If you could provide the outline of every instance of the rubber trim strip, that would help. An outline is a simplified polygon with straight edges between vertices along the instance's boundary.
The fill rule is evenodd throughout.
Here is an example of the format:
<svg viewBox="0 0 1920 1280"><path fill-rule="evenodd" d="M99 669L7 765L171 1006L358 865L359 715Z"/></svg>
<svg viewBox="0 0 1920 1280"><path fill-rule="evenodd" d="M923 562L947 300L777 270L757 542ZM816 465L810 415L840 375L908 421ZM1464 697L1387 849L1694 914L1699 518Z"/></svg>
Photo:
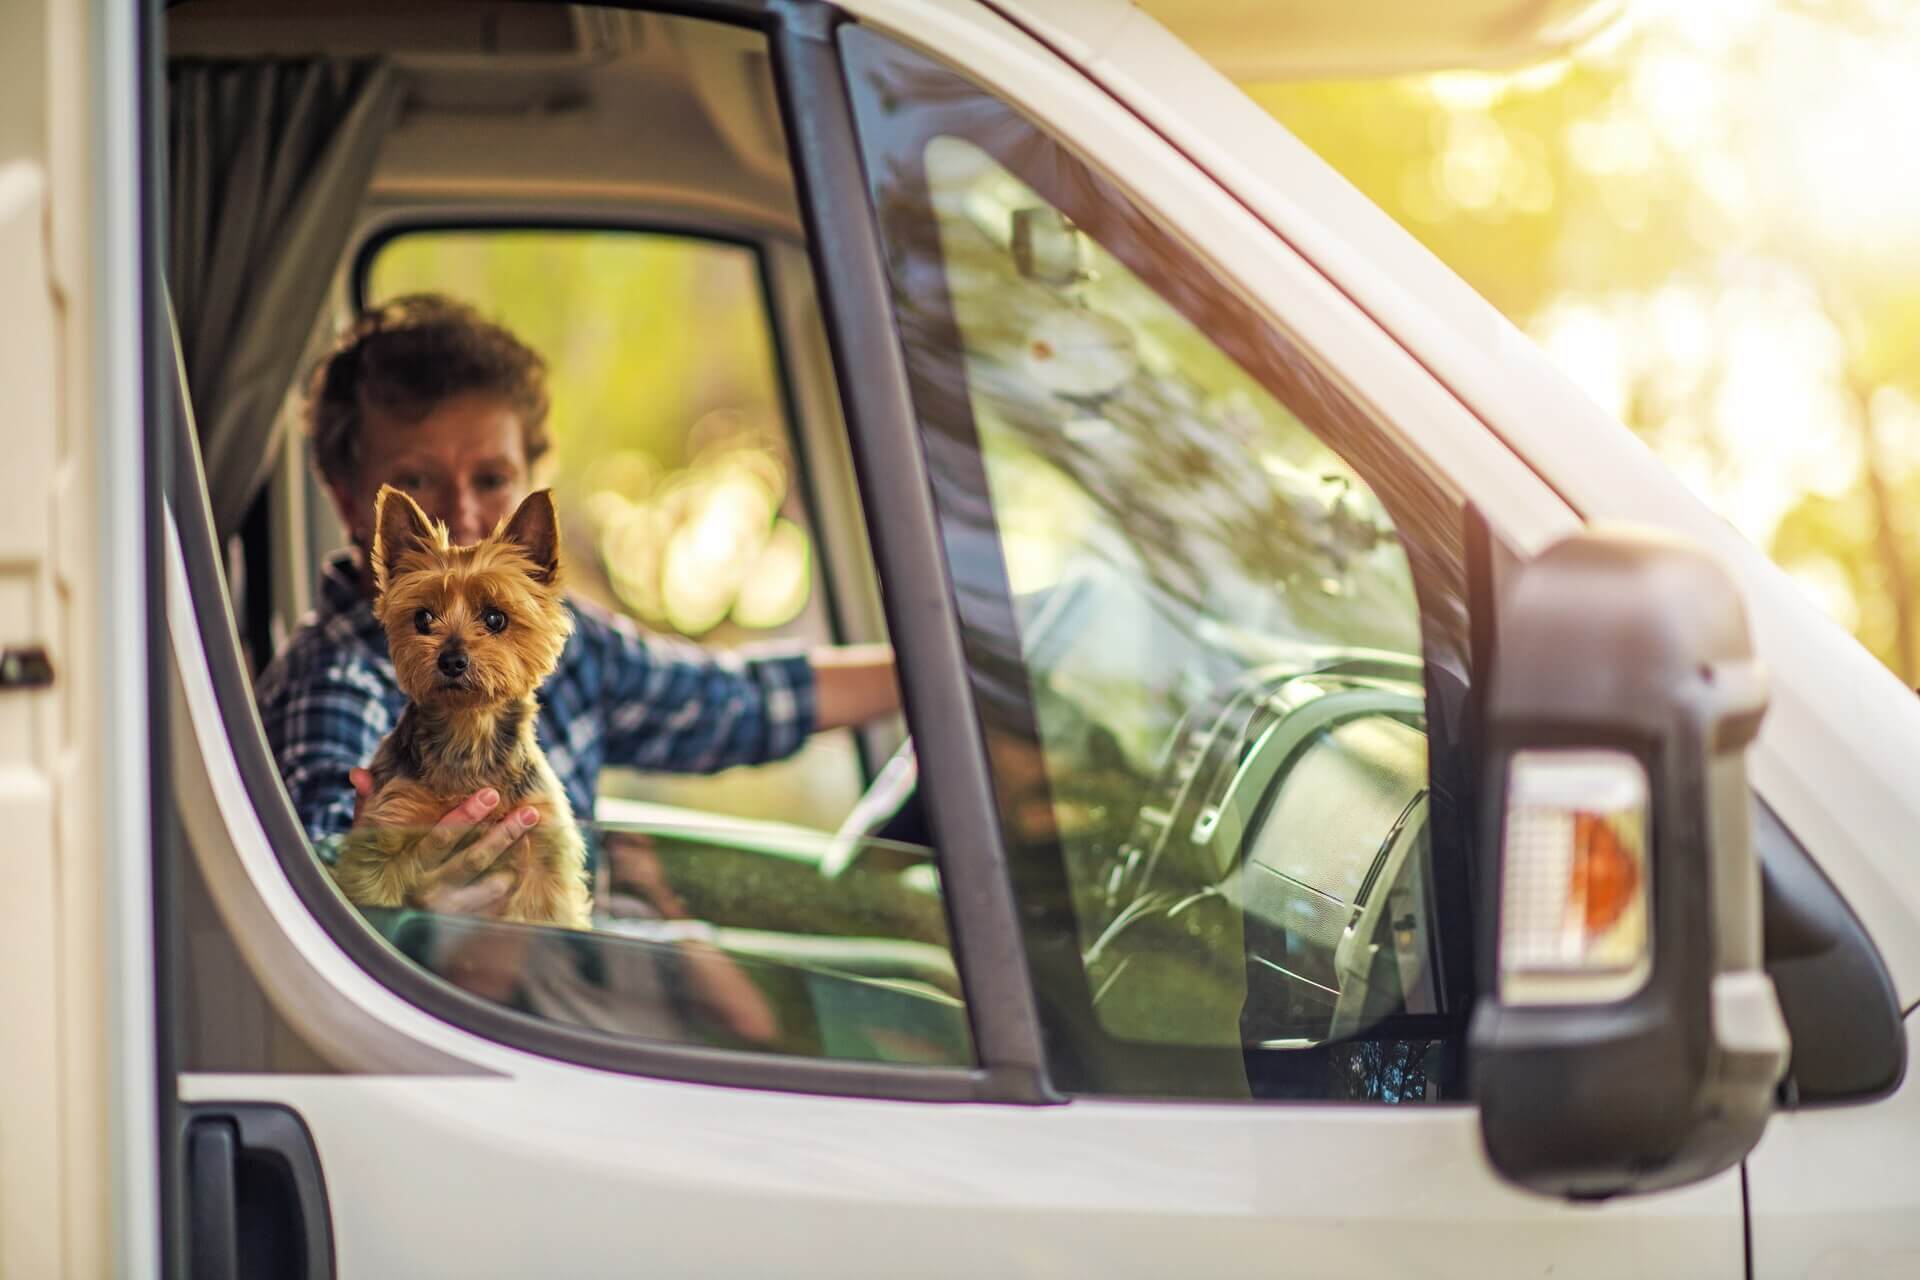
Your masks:
<svg viewBox="0 0 1920 1280"><path fill-rule="evenodd" d="M900 680L911 723L943 725L945 731L918 739L926 803L977 1051L1007 1098L1035 1103L1060 1101L1048 1082L1040 1022L960 633L958 610L941 539L873 208L870 202L835 32L843 15L817 0L778 3L774 66L800 198L868 526L888 533L873 541L890 631L900 652Z"/></svg>

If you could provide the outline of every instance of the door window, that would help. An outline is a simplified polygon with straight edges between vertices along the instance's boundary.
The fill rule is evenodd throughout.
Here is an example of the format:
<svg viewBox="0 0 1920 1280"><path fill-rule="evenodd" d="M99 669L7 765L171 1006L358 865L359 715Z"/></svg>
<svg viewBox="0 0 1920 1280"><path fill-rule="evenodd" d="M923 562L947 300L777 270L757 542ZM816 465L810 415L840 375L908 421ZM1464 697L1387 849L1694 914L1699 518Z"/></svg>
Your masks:
<svg viewBox="0 0 1920 1280"><path fill-rule="evenodd" d="M1224 290L1123 193L1023 116L927 60L862 29L841 36L1001 809L1057 1084L1076 1091L1426 1101L1455 1091L1468 916L1453 786L1458 718L1435 700L1461 688L1459 503L1394 456L1368 421L1289 341Z"/></svg>
<svg viewBox="0 0 1920 1280"><path fill-rule="evenodd" d="M699 230L709 204L700 184L682 190L686 231L411 227L366 255L358 282L367 313L311 379L315 454L357 544L396 533L358 492L376 477L471 525L506 491L553 487L570 610L549 609L538 588L551 542L539 503L514 555L444 573L405 563L424 597L399 620L375 618L370 568L351 554L329 560L319 606L253 683L221 624L201 628L228 735L288 880L347 952L399 993L446 1019L525 1049L600 1066L763 1086L914 1096L972 1096L976 1050L948 932L945 891L904 753L868 787L848 736L798 749L826 698L802 651L838 640L776 335L819 338L797 292L772 324L762 245ZM775 101L759 34L676 18L631 74L735 125ZM222 565L200 471L183 465L173 495L191 592L203 623L224 606ZM531 838L515 846L497 827L429 826L454 801L450 770L465 760L459 793L492 786L546 807ZM721 149L721 132L697 135L699 184L748 168L771 215L792 208L783 173ZM435 637L418 670L456 691L426 710L408 700L394 662L417 637ZM825 486L842 565L871 574L843 545L860 518L850 483ZM519 693L489 701L517 673L531 682L539 762L518 751L528 709ZM871 719L889 700L868 683L840 698L835 721ZM499 920L481 891L511 870L516 890ZM381 793L356 803L351 769L372 766ZM661 779L659 769L708 770L737 762L714 780ZM474 186L515 191L514 171L479 172ZM582 839L541 849L570 811ZM376 815L388 786L418 801ZM786 652L749 656L723 651L768 642ZM183 424L178 455L191 461L196 438ZM636 151L675 157L657 139Z"/></svg>

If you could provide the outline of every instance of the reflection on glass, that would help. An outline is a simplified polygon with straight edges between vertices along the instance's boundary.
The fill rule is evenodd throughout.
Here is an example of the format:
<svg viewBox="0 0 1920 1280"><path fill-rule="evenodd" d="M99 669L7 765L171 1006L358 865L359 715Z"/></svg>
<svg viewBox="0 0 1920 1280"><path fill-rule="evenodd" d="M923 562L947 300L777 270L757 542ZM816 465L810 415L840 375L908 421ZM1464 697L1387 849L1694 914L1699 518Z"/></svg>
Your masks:
<svg viewBox="0 0 1920 1280"><path fill-rule="evenodd" d="M1029 959L1073 1089L1425 1099L1440 997L1429 848L1425 654L1414 556L1370 479L1384 474L1386 451L1327 382L1113 187L1025 118L932 63L864 30L842 36L916 399L1029 937ZM1457 510L1418 480L1389 495L1422 532L1457 522ZM1157 1057L1132 1045L1191 1051Z"/></svg>
<svg viewBox="0 0 1920 1280"><path fill-rule="evenodd" d="M699 827L604 823L586 825L598 868L592 929L574 930L409 909L368 909L363 913L376 931L408 960L467 994L546 1021L657 1042L811 1057L919 1065L966 1066L973 1058L965 1007L948 940L933 854L922 846L865 839L845 867L823 869L829 838L801 830L746 823L720 827L705 819Z"/></svg>

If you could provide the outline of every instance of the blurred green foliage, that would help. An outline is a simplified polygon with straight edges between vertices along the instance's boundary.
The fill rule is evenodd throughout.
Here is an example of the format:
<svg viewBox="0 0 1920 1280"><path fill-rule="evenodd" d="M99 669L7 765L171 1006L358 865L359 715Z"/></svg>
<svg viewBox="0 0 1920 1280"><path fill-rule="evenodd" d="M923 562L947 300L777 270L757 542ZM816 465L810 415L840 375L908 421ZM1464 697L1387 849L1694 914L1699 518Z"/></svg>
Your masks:
<svg viewBox="0 0 1920 1280"><path fill-rule="evenodd" d="M570 589L662 633L688 635L719 648L768 639L813 645L831 640L824 600L814 587L811 527L797 486L759 268L753 250L727 242L672 234L568 229L481 229L406 233L385 245L370 266L369 301L417 291L449 292L505 325L548 360L553 449L536 480L553 486L562 522ZM833 830L859 793L858 763L849 737L818 735L796 757L751 769L749 786L733 771L710 777L609 770L600 781L603 794Z"/></svg>
<svg viewBox="0 0 1920 1280"><path fill-rule="evenodd" d="M571 557L575 588L664 629L702 637L730 619L743 631L776 631L799 615L811 592L810 540L800 522L772 345L754 252L746 247L684 236L567 230L418 231L394 239L375 258L368 287L374 301L416 291L450 291L507 326L548 360L554 446L550 476L572 547L592 551Z"/></svg>
<svg viewBox="0 0 1920 1280"><path fill-rule="evenodd" d="M1816 600L1910 684L1920 679L1920 567L1911 499L1920 495L1920 166L1909 137L1920 108L1920 13L1889 0L1637 0L1622 23L1565 59L1515 72L1253 87L1257 100L1554 355L1575 379L1647 440L1694 489L1801 581Z"/></svg>
<svg viewBox="0 0 1920 1280"><path fill-rule="evenodd" d="M567 445L644 450L664 466L684 463L689 426L713 409L743 409L773 416L778 410L772 354L752 252L743 247L670 235L638 235L625 231L478 230L415 232L388 242L373 263L368 286L372 301L415 290L455 290L542 353L551 365L554 431L561 444L561 464L583 452Z"/></svg>

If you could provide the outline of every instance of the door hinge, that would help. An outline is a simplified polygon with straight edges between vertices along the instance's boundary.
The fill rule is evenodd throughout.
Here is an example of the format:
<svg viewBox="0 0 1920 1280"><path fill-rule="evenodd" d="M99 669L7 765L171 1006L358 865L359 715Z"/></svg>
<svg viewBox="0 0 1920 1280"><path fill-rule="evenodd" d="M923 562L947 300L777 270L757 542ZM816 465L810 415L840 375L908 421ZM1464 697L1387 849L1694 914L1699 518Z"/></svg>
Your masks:
<svg viewBox="0 0 1920 1280"><path fill-rule="evenodd" d="M40 688L50 686L54 678L52 664L44 646L23 646L0 649L0 690Z"/></svg>

